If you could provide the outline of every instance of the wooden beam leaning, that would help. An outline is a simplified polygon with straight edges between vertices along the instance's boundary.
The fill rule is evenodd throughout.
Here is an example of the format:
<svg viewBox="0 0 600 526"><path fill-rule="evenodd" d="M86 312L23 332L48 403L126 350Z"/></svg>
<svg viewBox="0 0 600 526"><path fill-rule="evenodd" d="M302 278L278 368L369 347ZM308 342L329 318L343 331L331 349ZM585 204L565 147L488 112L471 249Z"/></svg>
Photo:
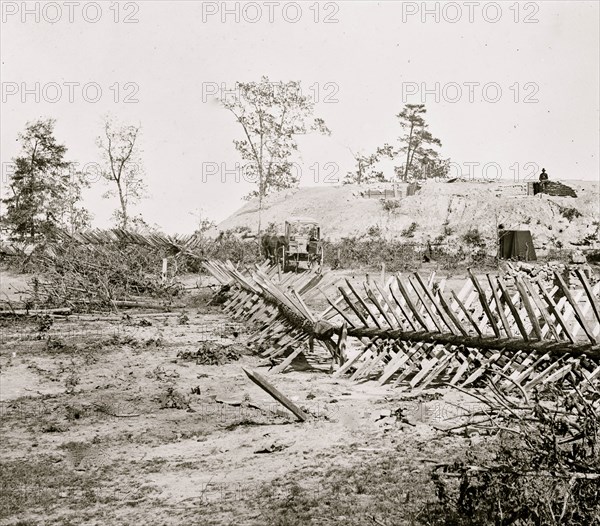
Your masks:
<svg viewBox="0 0 600 526"><path fill-rule="evenodd" d="M492 294L492 296L496 304L497 310L507 337L512 338L513 336L511 328L505 315L503 307L499 296L493 282L492 278L489 273L486 275Z"/></svg>
<svg viewBox="0 0 600 526"><path fill-rule="evenodd" d="M498 279L498 284L505 302L506 302L524 341L528 341L529 337L519 313L511 298L511 297L502 278L500 276Z"/></svg>
<svg viewBox="0 0 600 526"><path fill-rule="evenodd" d="M305 413L287 397L276 388L261 375L257 371L252 371L242 368L245 374L257 385L294 414L299 420L304 421L308 420L308 415Z"/></svg>
<svg viewBox="0 0 600 526"><path fill-rule="evenodd" d="M596 343L598 341L594 335L592 330L587 323L585 317L581 311L577 302L573 298L567 286L562 278L558 272L555 272L555 277L564 295L567 299L573 309L576 318L578 322L583 329L589 339L592 343Z"/></svg>
<svg viewBox="0 0 600 526"><path fill-rule="evenodd" d="M576 269L576 273L580 280L588 297L597 322L600 323L600 305L597 298L593 295L592 289L584 273L580 269Z"/></svg>
<svg viewBox="0 0 600 526"><path fill-rule="evenodd" d="M501 337L499 329L489 307L487 298L479 282L473 273L471 269L468 269L468 274L476 290L481 304L491 327L497 339Z"/></svg>
<svg viewBox="0 0 600 526"><path fill-rule="evenodd" d="M453 333L457 334L454 326L444 309L438 305L433 293L429 289L429 288L423 281L419 273L415 272L414 275L425 293L430 303L434 306L440 317L448 329Z"/></svg>

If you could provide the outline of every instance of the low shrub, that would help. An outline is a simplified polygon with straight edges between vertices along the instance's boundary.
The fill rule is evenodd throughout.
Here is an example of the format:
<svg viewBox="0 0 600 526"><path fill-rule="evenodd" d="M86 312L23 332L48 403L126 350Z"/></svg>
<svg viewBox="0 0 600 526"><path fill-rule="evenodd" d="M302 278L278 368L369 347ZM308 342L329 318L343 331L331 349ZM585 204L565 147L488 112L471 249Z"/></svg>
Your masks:
<svg viewBox="0 0 600 526"><path fill-rule="evenodd" d="M525 525L600 524L600 421L593 406L580 392L556 385L537 393L531 402L520 399L516 402L498 394L498 399L505 407L496 405L496 400L484 413L491 418L482 424L497 430L496 440L487 440L474 450L468 452L462 460L446 466L445 471L451 473L450 478L439 472L433 472L433 481L436 485L439 502L434 508L445 518L437 524L473 525L486 524L506 525L511 524Z"/></svg>
<svg viewBox="0 0 600 526"><path fill-rule="evenodd" d="M461 240L467 245L472 246L481 246L485 244L485 240L484 240L483 236L477 227L471 227L466 233L461 236Z"/></svg>
<svg viewBox="0 0 600 526"><path fill-rule="evenodd" d="M397 199L382 199L380 200L383 210L389 213L396 213L401 207L401 200Z"/></svg>
<svg viewBox="0 0 600 526"><path fill-rule="evenodd" d="M564 207L559 205L559 210L561 215L570 222L571 221L575 218L583 216L582 215L582 214L577 208L571 207Z"/></svg>
<svg viewBox="0 0 600 526"><path fill-rule="evenodd" d="M410 238L414 237L414 233L415 233L418 226L417 222L412 222L407 228L401 231L401 236Z"/></svg>

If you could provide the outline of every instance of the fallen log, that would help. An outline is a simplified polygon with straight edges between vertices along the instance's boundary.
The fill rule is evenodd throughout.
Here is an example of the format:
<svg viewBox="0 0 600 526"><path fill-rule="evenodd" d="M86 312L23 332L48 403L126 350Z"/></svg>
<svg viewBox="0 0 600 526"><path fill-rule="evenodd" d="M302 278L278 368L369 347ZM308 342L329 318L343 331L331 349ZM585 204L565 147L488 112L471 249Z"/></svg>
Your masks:
<svg viewBox="0 0 600 526"><path fill-rule="evenodd" d="M574 344L567 341L539 340L524 341L517 338L500 338L490 337L460 336L452 334L423 331L408 331L371 328L348 328L347 334L352 337L374 339L387 339L436 344L462 346L469 348L497 350L509 352L523 351L527 352L540 351L558 356L565 355L579 356L585 355L591 358L600 359L600 344Z"/></svg>
<svg viewBox="0 0 600 526"><path fill-rule="evenodd" d="M167 305L158 303L142 302L123 300L112 300L111 303L118 307L127 308L142 308L154 310L155 309L161 310L162 309L166 310L167 309L182 308L186 307L182 304L171 304Z"/></svg>
<svg viewBox="0 0 600 526"><path fill-rule="evenodd" d="M24 309L4 310L0 311L0 317L23 316L48 315L49 314L65 315L69 315L73 312L71 308L53 308L49 309Z"/></svg>

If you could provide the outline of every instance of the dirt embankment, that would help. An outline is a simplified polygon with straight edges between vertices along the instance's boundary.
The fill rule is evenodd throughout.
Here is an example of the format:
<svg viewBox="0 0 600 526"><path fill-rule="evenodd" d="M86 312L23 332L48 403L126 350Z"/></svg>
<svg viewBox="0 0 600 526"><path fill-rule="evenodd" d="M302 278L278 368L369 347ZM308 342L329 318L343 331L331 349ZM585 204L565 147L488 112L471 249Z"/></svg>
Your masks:
<svg viewBox="0 0 600 526"><path fill-rule="evenodd" d="M507 229L531 229L536 249L572 248L585 242L597 242L600 217L598 206L600 196L598 183L591 181L565 181L577 194L577 198L541 195L527 196L527 183L496 182L492 183L472 182L425 182L418 194L400 199L395 207L384 208L381 200L360 196L367 188L353 185L325 187L307 187L283 191L269 196L265 201L262 224L274 223L280 227L288 216L309 216L321 222L323 237L332 241L351 236L364 236L376 226L387 239L400 239L406 236L406 232L414 222L410 235L411 241L440 240L450 243L459 239L472 228L477 228L486 239L494 239L497 226L501 223ZM248 227L254 232L258 223L258 200L252 200L230 217L220 223L214 233L238 227Z"/></svg>

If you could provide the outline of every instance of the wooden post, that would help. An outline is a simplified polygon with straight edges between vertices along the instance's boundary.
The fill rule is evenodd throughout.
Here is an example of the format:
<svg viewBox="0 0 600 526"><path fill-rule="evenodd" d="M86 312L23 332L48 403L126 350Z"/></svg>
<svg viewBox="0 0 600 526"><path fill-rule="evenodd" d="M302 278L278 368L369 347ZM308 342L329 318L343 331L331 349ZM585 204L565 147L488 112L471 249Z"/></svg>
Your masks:
<svg viewBox="0 0 600 526"><path fill-rule="evenodd" d="M162 282L165 283L167 279L168 264L168 260L167 258L163 258L162 263L162 272L161 279L162 277Z"/></svg>
<svg viewBox="0 0 600 526"><path fill-rule="evenodd" d="M385 286L386 268L385 262L382 262L381 265L381 282L382 286Z"/></svg>

